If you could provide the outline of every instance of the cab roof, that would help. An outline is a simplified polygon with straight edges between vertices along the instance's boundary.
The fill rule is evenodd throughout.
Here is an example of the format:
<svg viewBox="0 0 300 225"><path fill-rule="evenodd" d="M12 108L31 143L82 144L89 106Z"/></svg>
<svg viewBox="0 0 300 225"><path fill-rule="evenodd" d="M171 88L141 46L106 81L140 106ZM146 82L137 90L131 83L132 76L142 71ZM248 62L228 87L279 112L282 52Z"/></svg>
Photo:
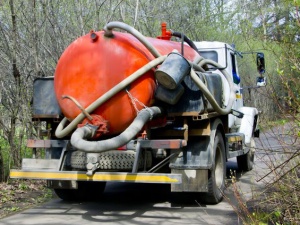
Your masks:
<svg viewBox="0 0 300 225"><path fill-rule="evenodd" d="M228 44L223 42L213 41L203 41L199 42L194 42L194 43L198 49L218 49L225 48L229 49L233 51L235 51L235 50L232 46Z"/></svg>

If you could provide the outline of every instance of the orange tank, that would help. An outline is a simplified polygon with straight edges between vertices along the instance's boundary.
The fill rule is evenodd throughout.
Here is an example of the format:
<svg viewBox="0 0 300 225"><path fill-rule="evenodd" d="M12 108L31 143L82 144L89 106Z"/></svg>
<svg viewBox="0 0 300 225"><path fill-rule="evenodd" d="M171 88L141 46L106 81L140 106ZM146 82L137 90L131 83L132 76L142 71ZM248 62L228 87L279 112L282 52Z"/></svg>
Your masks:
<svg viewBox="0 0 300 225"><path fill-rule="evenodd" d="M72 43L64 52L58 62L55 73L54 84L56 96L59 104L65 117L72 121L81 111L77 105L72 101L68 99L63 99L62 96L69 96L76 100L83 108L87 107L97 99L121 81L149 62L154 58L144 45L131 35L126 33L113 32L114 37L105 37L102 31L80 37ZM128 93L125 90L120 92L101 106L96 109L93 113L98 115L109 122L109 134L116 134L122 132L133 121L137 114ZM151 70L130 85L128 89L132 96L147 106L151 106L156 86L154 75L154 70ZM160 54L165 55L176 49L180 51L181 45L180 43L152 38L147 38ZM185 45L184 55L187 59L192 60L197 56L197 52ZM139 111L143 106L137 105Z"/></svg>

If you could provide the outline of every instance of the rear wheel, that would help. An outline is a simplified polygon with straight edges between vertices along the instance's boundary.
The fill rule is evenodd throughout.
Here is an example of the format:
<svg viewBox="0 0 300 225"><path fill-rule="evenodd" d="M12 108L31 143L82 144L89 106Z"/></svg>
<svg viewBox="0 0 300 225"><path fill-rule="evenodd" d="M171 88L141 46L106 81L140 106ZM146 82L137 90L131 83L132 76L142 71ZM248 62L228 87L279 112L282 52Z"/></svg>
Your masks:
<svg viewBox="0 0 300 225"><path fill-rule="evenodd" d="M217 130L214 138L213 149L213 159L214 159L212 168L209 172L208 183L208 191L204 196L204 201L207 203L212 204L216 204L220 202L223 198L223 194L225 187L226 166L225 157L225 147L223 139L221 132Z"/></svg>
<svg viewBox="0 0 300 225"><path fill-rule="evenodd" d="M237 163L239 170L245 171L249 171L253 169L254 161L255 149L256 147L255 142L253 136L250 141L250 147L248 152L244 155L238 156L237 159Z"/></svg>
<svg viewBox="0 0 300 225"><path fill-rule="evenodd" d="M68 201L88 201L99 200L101 197L106 185L106 182L98 182L82 181L78 181L78 189L54 189L55 192L57 196L63 200Z"/></svg>

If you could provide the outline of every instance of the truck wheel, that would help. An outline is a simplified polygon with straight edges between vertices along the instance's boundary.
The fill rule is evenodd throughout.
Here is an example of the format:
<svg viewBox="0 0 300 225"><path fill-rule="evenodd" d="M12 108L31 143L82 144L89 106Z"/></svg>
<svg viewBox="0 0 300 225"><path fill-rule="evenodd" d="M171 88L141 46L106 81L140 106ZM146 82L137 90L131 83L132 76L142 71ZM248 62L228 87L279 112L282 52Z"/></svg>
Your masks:
<svg viewBox="0 0 300 225"><path fill-rule="evenodd" d="M225 157L225 147L222 135L220 131L216 131L216 134L214 139L213 148L213 159L214 159L212 168L209 172L208 177L208 192L204 194L204 199L205 203L214 204L216 204L220 202L223 198L223 194L225 187L226 166Z"/></svg>
<svg viewBox="0 0 300 225"><path fill-rule="evenodd" d="M256 148L255 142L253 137L252 136L250 143L250 148L248 152L244 155L238 156L237 159L237 163L239 170L245 171L249 171L253 169L254 161L255 148Z"/></svg>
<svg viewBox="0 0 300 225"><path fill-rule="evenodd" d="M96 182L82 181L78 181L78 189L54 189L54 191L59 198L66 201L88 201L99 200L101 197L106 185L106 182Z"/></svg>

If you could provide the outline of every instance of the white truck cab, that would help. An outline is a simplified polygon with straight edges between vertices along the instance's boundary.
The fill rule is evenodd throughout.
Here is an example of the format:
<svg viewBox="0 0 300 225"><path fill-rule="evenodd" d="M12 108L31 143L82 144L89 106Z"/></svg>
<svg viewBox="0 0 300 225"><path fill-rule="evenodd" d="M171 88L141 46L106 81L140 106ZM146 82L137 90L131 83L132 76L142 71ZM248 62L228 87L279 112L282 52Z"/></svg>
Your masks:
<svg viewBox="0 0 300 225"><path fill-rule="evenodd" d="M254 119L253 121L254 115L258 114L257 108L247 107L243 106L243 98L241 86L240 82L241 78L239 73L237 61L236 57L238 53L233 46L226 43L215 41L211 42L207 41L200 42L194 42L200 53L204 58L212 60L216 62L222 66L219 69L213 66L209 66L208 71L220 74L222 78L224 91L224 105L228 103L230 89L229 88L228 82L220 71L225 70L230 76L235 87L236 99L233 105L232 110L244 114L243 120L229 113L228 123L228 127L232 129L232 131L246 134L245 135L245 144L250 144L253 130L248 128L253 127ZM265 78L260 78L263 79L258 86L266 86L261 84L264 82L265 84Z"/></svg>

